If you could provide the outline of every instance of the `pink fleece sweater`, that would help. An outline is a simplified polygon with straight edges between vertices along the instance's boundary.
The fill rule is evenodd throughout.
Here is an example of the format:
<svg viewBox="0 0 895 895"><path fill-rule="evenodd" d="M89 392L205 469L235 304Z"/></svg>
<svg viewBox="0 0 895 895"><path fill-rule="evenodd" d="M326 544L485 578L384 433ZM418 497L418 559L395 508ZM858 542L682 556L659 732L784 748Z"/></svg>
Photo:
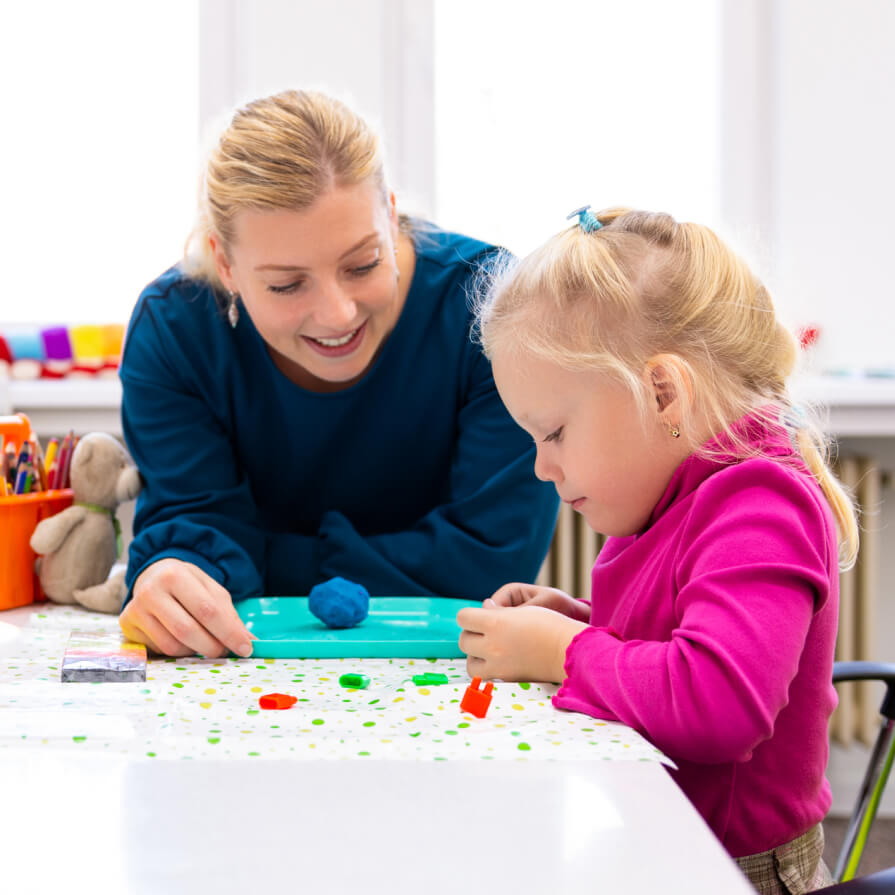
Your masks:
<svg viewBox="0 0 895 895"><path fill-rule="evenodd" d="M676 471L644 530L635 536L608 539L592 571L591 626L577 635L566 652L566 679L554 698L554 706L625 723L640 732L679 765L671 774L733 857L757 853L792 840L824 818L832 800L825 772L828 753L828 719L837 701L831 680L838 611L837 540L831 511L820 489L794 453L786 432L746 421L741 428L763 455L734 463L690 456Z"/></svg>

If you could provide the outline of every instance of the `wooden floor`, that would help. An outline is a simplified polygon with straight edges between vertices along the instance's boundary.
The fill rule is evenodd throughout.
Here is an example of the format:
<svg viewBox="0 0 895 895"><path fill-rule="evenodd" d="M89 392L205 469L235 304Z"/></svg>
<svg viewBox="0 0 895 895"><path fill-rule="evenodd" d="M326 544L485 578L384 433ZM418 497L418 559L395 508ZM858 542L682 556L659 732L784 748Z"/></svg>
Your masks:
<svg viewBox="0 0 895 895"><path fill-rule="evenodd" d="M874 822L858 870L859 875L863 876L877 871L895 867L895 818L878 818ZM823 823L825 838L825 861L832 872L845 834L847 820L838 818L826 818Z"/></svg>

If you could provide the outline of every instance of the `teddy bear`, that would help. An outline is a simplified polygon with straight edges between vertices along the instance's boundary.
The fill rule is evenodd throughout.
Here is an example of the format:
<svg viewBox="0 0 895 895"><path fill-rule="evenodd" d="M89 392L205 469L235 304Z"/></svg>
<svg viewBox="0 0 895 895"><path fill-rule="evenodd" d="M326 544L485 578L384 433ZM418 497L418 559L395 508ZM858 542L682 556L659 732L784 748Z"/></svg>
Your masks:
<svg viewBox="0 0 895 895"><path fill-rule="evenodd" d="M139 473L123 446L113 437L104 433L90 433L79 440L72 456L70 474L74 500L73 505L39 522L30 540L31 547L39 556L35 566L44 594L56 603L78 603L90 609L106 612L119 612L125 594L124 570L108 577L118 555L119 527L115 512L120 503L135 498L142 487Z"/></svg>

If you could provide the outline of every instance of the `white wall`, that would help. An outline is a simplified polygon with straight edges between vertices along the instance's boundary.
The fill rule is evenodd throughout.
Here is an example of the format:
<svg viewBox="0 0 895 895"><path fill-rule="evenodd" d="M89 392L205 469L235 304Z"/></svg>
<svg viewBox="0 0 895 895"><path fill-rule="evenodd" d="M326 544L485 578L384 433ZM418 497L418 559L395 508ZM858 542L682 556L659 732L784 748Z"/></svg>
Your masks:
<svg viewBox="0 0 895 895"><path fill-rule="evenodd" d="M895 81L895 4L887 0L751 0L724 0L726 80L723 122L722 180L724 221L763 270L786 317L795 324L820 322L823 332L813 360L817 370L844 367L895 367L893 289L888 258L895 242L895 178L892 173L895 144L892 86Z"/></svg>

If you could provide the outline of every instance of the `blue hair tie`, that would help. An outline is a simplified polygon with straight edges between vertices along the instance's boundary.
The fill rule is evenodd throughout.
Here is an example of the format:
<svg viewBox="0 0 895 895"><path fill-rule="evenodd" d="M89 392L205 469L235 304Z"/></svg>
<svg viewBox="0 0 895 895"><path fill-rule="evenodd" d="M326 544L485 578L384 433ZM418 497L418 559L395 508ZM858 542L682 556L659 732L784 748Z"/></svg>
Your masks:
<svg viewBox="0 0 895 895"><path fill-rule="evenodd" d="M589 210L591 206L587 205L572 212L567 216L567 221L577 215L578 217L578 224L585 233L590 233L603 228L601 222Z"/></svg>

